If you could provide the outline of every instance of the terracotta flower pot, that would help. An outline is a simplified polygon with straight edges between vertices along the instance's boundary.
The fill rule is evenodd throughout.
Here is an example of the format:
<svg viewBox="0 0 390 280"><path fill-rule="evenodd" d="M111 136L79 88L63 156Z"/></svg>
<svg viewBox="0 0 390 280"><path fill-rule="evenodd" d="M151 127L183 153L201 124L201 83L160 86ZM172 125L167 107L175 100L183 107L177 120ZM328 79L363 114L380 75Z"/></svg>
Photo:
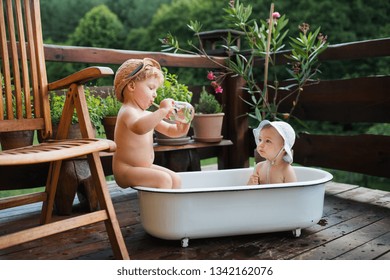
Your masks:
<svg viewBox="0 0 390 280"><path fill-rule="evenodd" d="M218 113L214 114L195 114L192 124L193 125L194 135L193 137L195 141L202 142L220 142L224 136L221 135L222 131L222 128L224 113Z"/></svg>
<svg viewBox="0 0 390 280"><path fill-rule="evenodd" d="M9 132L4 132L0 133L0 135L2 150L6 150L23 147L33 145L34 131L11 131Z"/></svg>
<svg viewBox="0 0 390 280"><path fill-rule="evenodd" d="M116 124L117 116L105 116L102 121L104 128L106 136L107 139L114 140L114 136L115 128Z"/></svg>
<svg viewBox="0 0 390 280"><path fill-rule="evenodd" d="M68 138L71 139L78 139L82 138L80 127L79 123L74 123L76 124L71 124L68 133ZM53 124L52 126L53 130L53 134L52 139L55 139L57 132L58 128L58 124ZM42 139L41 135L38 131L37 137L38 135L38 141L41 143L47 141L47 140ZM96 130L94 127L94 137L96 137Z"/></svg>

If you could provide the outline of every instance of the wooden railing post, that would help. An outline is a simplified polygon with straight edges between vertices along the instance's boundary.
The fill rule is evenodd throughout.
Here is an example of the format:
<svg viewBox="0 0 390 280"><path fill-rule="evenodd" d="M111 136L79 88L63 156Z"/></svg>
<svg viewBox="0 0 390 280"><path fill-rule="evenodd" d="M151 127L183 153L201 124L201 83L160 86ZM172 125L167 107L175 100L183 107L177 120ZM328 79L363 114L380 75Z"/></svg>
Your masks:
<svg viewBox="0 0 390 280"><path fill-rule="evenodd" d="M233 142L233 146L228 147L226 155L224 155L224 166L227 168L232 168L249 167L249 153L247 148L250 144L248 133L249 129L248 124L248 119L246 115L248 111L248 105L241 99L246 99L248 96L243 89L245 82L243 78L239 76L233 77L227 76L223 85L224 91L222 100L223 102L225 115L223 131L224 138L229 139Z"/></svg>

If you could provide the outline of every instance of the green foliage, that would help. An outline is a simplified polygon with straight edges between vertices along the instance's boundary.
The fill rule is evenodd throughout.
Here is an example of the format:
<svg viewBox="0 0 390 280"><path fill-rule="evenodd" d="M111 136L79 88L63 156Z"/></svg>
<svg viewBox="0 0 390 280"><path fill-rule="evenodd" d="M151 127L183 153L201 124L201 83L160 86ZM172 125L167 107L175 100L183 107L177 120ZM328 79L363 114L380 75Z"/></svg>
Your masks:
<svg viewBox="0 0 390 280"><path fill-rule="evenodd" d="M94 95L91 91L86 88L86 102L88 107L88 111L90 116L91 121L93 125L96 129L98 133L98 134L102 134L104 130L102 123L102 119L104 115L104 103L101 97L99 96Z"/></svg>
<svg viewBox="0 0 390 280"><path fill-rule="evenodd" d="M116 1L105 0L106 4L113 12L117 14L119 18L127 30L133 30L131 29L147 26L149 25L156 10L163 4L172 2L169 0L147 0L147 5L145 0L114 0Z"/></svg>
<svg viewBox="0 0 390 280"><path fill-rule="evenodd" d="M123 32L124 32L122 23L118 20L117 16L113 13L104 5L100 5L93 8L81 18L78 25L73 33L69 35L69 39L67 43L76 46L86 46L108 48L117 48L123 45L122 42L124 37ZM47 71L49 80L52 81L60 79L89 66L91 66L86 64L82 63L47 62ZM89 83L95 85L112 84L112 77L95 80L95 81ZM53 43L50 39L48 43Z"/></svg>
<svg viewBox="0 0 390 280"><path fill-rule="evenodd" d="M24 94L24 92L22 92L21 99L22 107L22 111L23 117L26 117L27 112L26 111L26 102ZM16 111L16 98L13 94L12 97L11 103L12 109L12 113L14 118L17 118ZM4 94L3 96L2 94L3 113L6 117L8 115L6 95ZM5 84L4 77L0 72L1 82L1 90L4 91L5 89ZM30 104L32 104L33 100L32 95L30 98ZM11 85L11 89L14 90L14 85ZM32 112L32 116L34 116L34 112Z"/></svg>
<svg viewBox="0 0 390 280"><path fill-rule="evenodd" d="M12 107L13 117L16 118L17 118L16 109L16 99L14 95L12 95L12 99L11 104L12 102ZM26 102L24 98L24 94L22 92L22 111L23 117L26 117ZM3 111L4 115L5 115L9 114L7 112L6 99L4 95L3 98L3 105L4 103ZM31 97L30 104L31 104L32 99ZM33 115L33 112L32 113Z"/></svg>
<svg viewBox="0 0 390 280"><path fill-rule="evenodd" d="M132 40L127 40L128 44L126 47L132 49L137 50L160 51L160 46L157 40L152 40L149 38L161 38L169 31L176 34L180 34L180 41L193 40L193 35L186 26L189 19L197 19L213 29L216 28L224 28L223 18L221 16L221 10L226 5L225 1L195 0L175 0L168 4L163 4L156 10L150 23L150 24L145 27L140 27L149 35L136 38L134 38L133 33L138 33L138 29L130 30L128 37L132 37Z"/></svg>
<svg viewBox="0 0 390 280"><path fill-rule="evenodd" d="M226 75L240 75L246 82L246 91L250 94L250 98L244 101L249 105L250 109L248 116L256 121L254 127L263 119L277 120L281 119L288 120L292 114L299 100L303 87L314 83L315 76L318 72L318 55L327 48L326 37L320 34L320 27L313 32L309 31L309 24L302 24L298 27L302 30L297 38L290 37L291 54L286 56L289 60L287 72L290 76L286 86L281 88L275 69L272 83L268 79L268 64L272 67L276 68L276 52L282 51L285 46L283 41L289 32L285 29L289 20L285 16L274 18L271 27L266 20L257 21L251 18L252 6L243 4L236 0L234 6L230 4L228 8L224 9L228 25L243 32L241 38L246 46L250 47L249 55L243 55L242 51L229 34L225 40L226 44L221 46L233 55L227 57L227 65L224 72L216 79L219 85ZM208 56L199 36L202 26L198 21L191 20L188 26L197 38L198 43L188 42L189 50L181 47L178 39L170 33L164 38L159 40L163 43L163 50L168 51L190 53L190 54L199 53L214 61L212 57ZM266 60L262 88L254 67L254 61L259 58ZM289 112L280 112L279 107L289 96L294 96L295 100L291 105ZM281 98L269 98L269 89L273 89L276 97L281 94ZM272 35L268 44L268 34Z"/></svg>
<svg viewBox="0 0 390 280"><path fill-rule="evenodd" d="M149 51L160 50L160 45L158 41L149 38L160 38L168 32L179 35L179 40L183 42L193 38L192 33L185 27L189 20L197 19L202 22L204 30L212 30L227 27L222 15L222 11L228 1L198 0L148 0L146 6L144 0L85 0L81 2L77 0L41 0L43 30L44 40L51 38L54 43L65 43L78 24L81 18L92 8L101 4L105 4L118 16L131 40L118 41L119 48L126 49ZM259 18L266 18L268 14L267 8L273 1L281 14L288 12L290 16L290 26L297 26L303 21L316 24L313 29L320 27L328 32L329 40L334 43L338 43L385 37L389 36L389 31L388 15L390 11L390 2L373 0L357 1L352 5L345 1L325 0L321 1L313 0L290 1L274 0L246 0L245 3L252 5L252 14ZM145 31L140 33L141 29Z"/></svg>
<svg viewBox="0 0 390 280"><path fill-rule="evenodd" d="M68 39L69 34L73 33L81 18L94 7L105 2L107 0L65 0L67 1L59 0L41 0L40 3L41 7L41 11L43 35L45 41L50 40L56 43L65 43Z"/></svg>
<svg viewBox="0 0 390 280"><path fill-rule="evenodd" d="M122 104L118 100L113 92L109 92L111 93L105 98L103 100L104 110L103 108L104 116L117 116Z"/></svg>
<svg viewBox="0 0 390 280"><path fill-rule="evenodd" d="M190 91L186 85L181 83L178 81L178 77L176 74L170 73L169 73L167 68L163 68L164 79L164 83L163 84L157 91L157 96L155 99L155 103L160 104L160 102L164 99L168 98L172 98L173 100L178 101L190 102L192 98L193 93Z"/></svg>
<svg viewBox="0 0 390 280"><path fill-rule="evenodd" d="M90 88L85 87L85 91L86 101L91 122L96 129L99 135L103 132L103 127L101 121L104 115L104 102L101 97L93 94ZM62 113L64 106L66 95L64 94L58 94L55 92L50 92L50 98L51 118L53 124L59 124ZM78 123L77 115L75 110L72 117L72 124Z"/></svg>
<svg viewBox="0 0 390 280"><path fill-rule="evenodd" d="M222 111L222 107L218 101L213 94L208 93L205 89L205 87L203 87L201 92L200 95L199 101L195 106L195 112L197 113L208 114L221 113Z"/></svg>
<svg viewBox="0 0 390 280"><path fill-rule="evenodd" d="M53 124L59 124L62 113L63 110L66 97L65 94L58 94L55 92L50 92L50 101L51 119ZM78 120L76 115L74 112L72 119L72 124L74 124L78 122Z"/></svg>
<svg viewBox="0 0 390 280"><path fill-rule="evenodd" d="M148 0L146 6L144 0L85 0L81 2L77 0L41 0L41 9L44 41L56 44L69 44L68 39L69 34L73 33L81 18L94 7L104 3L116 14L123 25L124 29L121 34L125 33L127 37L119 35L115 48L123 49L149 51L158 51L162 49L158 40L153 38L162 38L168 32L175 34L180 42L193 41L193 34L185 25L191 20L197 20L201 22L204 30L224 29L233 27L227 25L223 15L223 9L228 1L196 0ZM332 44L385 37L389 36L388 14L390 13L390 2L373 0L357 1L352 5L345 1L325 0L321 1L313 0L290 1L274 0L246 0L245 3L252 5L252 14L259 18L268 18L268 12L267 8L273 1L281 14L289 13L289 26L297 27L302 21L312 23L312 29L316 30L319 26L328 33L328 37ZM322 79L344 78L367 75L388 74L389 61L374 58L367 61L328 61L321 64ZM199 69L186 69L175 70L186 84L200 84L204 75ZM58 66L48 66L49 81L53 81L77 70L82 67L72 67L73 71L68 69L66 73L62 70L66 62ZM291 36L298 36L298 30L291 28ZM99 84L108 84L111 80L99 80Z"/></svg>
<svg viewBox="0 0 390 280"><path fill-rule="evenodd" d="M118 43L121 39L122 34L123 30L123 26L116 15L110 11L106 5L99 5L99 6L92 8L80 21L74 32L70 37L70 44L78 46L85 46L109 48L114 48L118 47Z"/></svg>
<svg viewBox="0 0 390 280"><path fill-rule="evenodd" d="M381 124L375 124L370 127L367 131L368 135L369 134L383 135L390 136L390 123L383 123Z"/></svg>

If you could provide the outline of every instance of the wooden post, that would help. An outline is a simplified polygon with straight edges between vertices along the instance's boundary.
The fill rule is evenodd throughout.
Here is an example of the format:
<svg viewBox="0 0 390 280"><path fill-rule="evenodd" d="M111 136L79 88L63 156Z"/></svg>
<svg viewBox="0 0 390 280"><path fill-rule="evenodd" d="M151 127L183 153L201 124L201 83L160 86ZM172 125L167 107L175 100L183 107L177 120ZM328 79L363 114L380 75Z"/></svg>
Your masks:
<svg viewBox="0 0 390 280"><path fill-rule="evenodd" d="M234 168L249 167L249 153L247 148L250 144L249 137L248 117L246 115L249 109L247 104L241 99L248 99L248 94L243 89L245 82L243 78L238 76L232 77L227 76L223 85L224 91L222 99L224 107L225 116L223 128L223 136L233 142L233 145L228 147L224 157L224 164L225 168Z"/></svg>

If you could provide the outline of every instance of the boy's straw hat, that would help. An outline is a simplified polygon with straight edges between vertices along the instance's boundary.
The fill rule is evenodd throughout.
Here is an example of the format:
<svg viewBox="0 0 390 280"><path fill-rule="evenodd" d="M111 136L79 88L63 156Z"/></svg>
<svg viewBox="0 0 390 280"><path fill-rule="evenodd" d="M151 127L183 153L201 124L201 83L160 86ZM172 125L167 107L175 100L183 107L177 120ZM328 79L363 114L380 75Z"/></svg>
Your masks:
<svg viewBox="0 0 390 280"><path fill-rule="evenodd" d="M123 96L122 94L123 90L130 81L135 79L139 74L145 70L145 68L149 66L161 69L160 64L156 60L149 58L145 58L143 59L129 59L122 64L118 69L115 75L114 82L114 88L116 96L119 100L123 101Z"/></svg>

